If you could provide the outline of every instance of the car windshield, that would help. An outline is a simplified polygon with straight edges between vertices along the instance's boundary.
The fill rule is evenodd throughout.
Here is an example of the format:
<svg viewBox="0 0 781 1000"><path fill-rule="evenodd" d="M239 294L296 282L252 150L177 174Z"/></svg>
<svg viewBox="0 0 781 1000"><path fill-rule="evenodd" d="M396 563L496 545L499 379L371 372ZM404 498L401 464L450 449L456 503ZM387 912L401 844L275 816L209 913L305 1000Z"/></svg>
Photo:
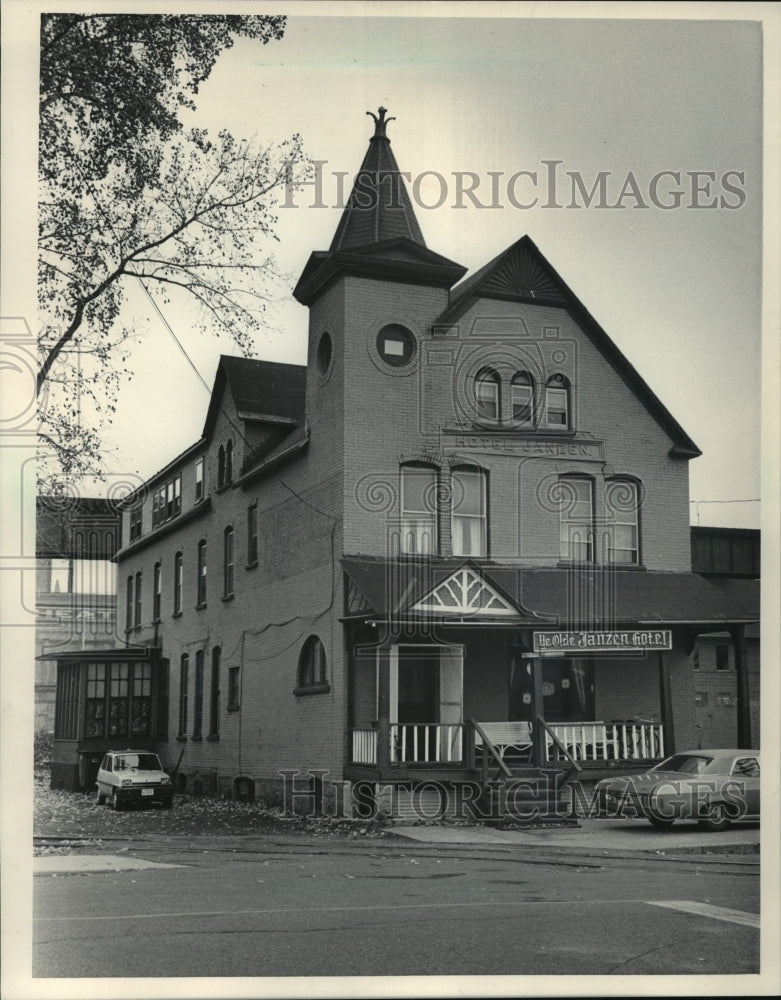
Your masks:
<svg viewBox="0 0 781 1000"><path fill-rule="evenodd" d="M115 770L127 770L131 769L152 771L155 770L162 770L159 759L156 754L148 753L133 753L129 754L124 754L115 758Z"/></svg>
<svg viewBox="0 0 781 1000"><path fill-rule="evenodd" d="M688 754L675 754L655 767L654 770L665 771L671 771L683 773L696 774L703 773L711 762L713 758L705 756Z"/></svg>

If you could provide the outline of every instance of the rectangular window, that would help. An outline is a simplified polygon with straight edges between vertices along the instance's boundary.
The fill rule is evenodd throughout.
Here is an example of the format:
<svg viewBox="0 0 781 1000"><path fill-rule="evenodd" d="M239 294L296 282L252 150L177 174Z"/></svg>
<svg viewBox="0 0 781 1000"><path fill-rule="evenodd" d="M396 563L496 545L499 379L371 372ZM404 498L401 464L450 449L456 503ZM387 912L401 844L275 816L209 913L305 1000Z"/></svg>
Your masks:
<svg viewBox="0 0 781 1000"><path fill-rule="evenodd" d="M202 606L206 604L207 592L207 554L206 541L203 540L198 543L197 556L197 606Z"/></svg>
<svg viewBox="0 0 781 1000"><path fill-rule="evenodd" d="M128 736L129 720L129 690L130 668L128 663L115 663L111 665L108 713L108 737L124 737Z"/></svg>
<svg viewBox="0 0 781 1000"><path fill-rule="evenodd" d="M637 565L639 561L639 493L637 484L632 479L609 480L606 485L606 504L608 521L606 561L614 564Z"/></svg>
<svg viewBox="0 0 781 1000"><path fill-rule="evenodd" d="M174 571L174 614L178 615L182 613L183 566L183 557L181 552L177 552L175 556Z"/></svg>
<svg viewBox="0 0 781 1000"><path fill-rule="evenodd" d="M71 567L70 560L66 559L55 558L51 560L49 593L70 593L71 579Z"/></svg>
<svg viewBox="0 0 781 1000"><path fill-rule="evenodd" d="M453 470L452 477L452 550L454 556L487 556L486 478L482 470Z"/></svg>
<svg viewBox="0 0 781 1000"><path fill-rule="evenodd" d="M141 626L142 614L142 575L140 571L135 574L135 592L134 615L134 626L137 628Z"/></svg>
<svg viewBox="0 0 781 1000"><path fill-rule="evenodd" d="M248 565L255 565L258 561L258 532L257 503L253 503L248 507L247 520L247 561Z"/></svg>
<svg viewBox="0 0 781 1000"><path fill-rule="evenodd" d="M232 527L227 527L224 533L223 572L223 596L228 597L233 596L234 590L234 567L233 544L233 531Z"/></svg>
<svg viewBox="0 0 781 1000"><path fill-rule="evenodd" d="M133 625L134 593L134 579L132 575L127 577L126 590L126 629L130 630Z"/></svg>
<svg viewBox="0 0 781 1000"><path fill-rule="evenodd" d="M495 380L488 378L478 378L476 385L477 411L479 418L494 421L498 419L499 411L499 388L498 384Z"/></svg>
<svg viewBox="0 0 781 1000"><path fill-rule="evenodd" d="M220 684L220 671L221 651L220 647L215 647L212 652L211 674L210 681L209 716L209 738L214 739L218 738L219 734L219 706Z"/></svg>
<svg viewBox="0 0 781 1000"><path fill-rule="evenodd" d="M103 737L105 733L105 720L106 668L105 664L96 663L87 665L87 679L85 725L85 738Z"/></svg>
<svg viewBox="0 0 781 1000"><path fill-rule="evenodd" d="M716 670L730 670L729 655L729 646L726 644L717 643L715 647L716 663Z"/></svg>
<svg viewBox="0 0 781 1000"><path fill-rule="evenodd" d="M237 710L240 705L240 684L239 667L233 667L228 669L228 703L227 707L229 711Z"/></svg>
<svg viewBox="0 0 781 1000"><path fill-rule="evenodd" d="M204 458L199 458L195 465L195 502L198 503L204 498Z"/></svg>
<svg viewBox="0 0 781 1000"><path fill-rule="evenodd" d="M192 740L202 740L203 703L204 655L202 650L198 650L195 655L195 676L193 717Z"/></svg>
<svg viewBox="0 0 781 1000"><path fill-rule="evenodd" d="M181 473L177 475L156 490L153 496L152 528L156 528L179 514L181 510Z"/></svg>
<svg viewBox="0 0 781 1000"><path fill-rule="evenodd" d="M129 539L131 542L140 537L142 533L142 506L141 502L137 502L135 506L130 509L129 516Z"/></svg>
<svg viewBox="0 0 781 1000"><path fill-rule="evenodd" d="M569 427L568 402L568 390L565 388L548 386L546 389L546 421L548 426L561 427Z"/></svg>
<svg viewBox="0 0 781 1000"><path fill-rule="evenodd" d="M159 622L161 618L162 584L162 577L161 564L157 562L154 566L153 589L153 621Z"/></svg>
<svg viewBox="0 0 781 1000"><path fill-rule="evenodd" d="M179 698L179 737L185 737L187 730L189 706L189 655L185 653L181 656L180 671Z"/></svg>
<svg viewBox="0 0 781 1000"><path fill-rule="evenodd" d="M150 736L152 732L152 663L134 664L132 685L131 720L131 733L135 736Z"/></svg>
<svg viewBox="0 0 781 1000"><path fill-rule="evenodd" d="M565 561L580 562L593 562L593 487L591 479L561 476L559 480L560 546L560 558Z"/></svg>
<svg viewBox="0 0 781 1000"><path fill-rule="evenodd" d="M402 468L401 485L402 511L401 541L400 550L402 554L426 554L431 555L436 553L438 532L436 504L437 473L435 469L410 466Z"/></svg>

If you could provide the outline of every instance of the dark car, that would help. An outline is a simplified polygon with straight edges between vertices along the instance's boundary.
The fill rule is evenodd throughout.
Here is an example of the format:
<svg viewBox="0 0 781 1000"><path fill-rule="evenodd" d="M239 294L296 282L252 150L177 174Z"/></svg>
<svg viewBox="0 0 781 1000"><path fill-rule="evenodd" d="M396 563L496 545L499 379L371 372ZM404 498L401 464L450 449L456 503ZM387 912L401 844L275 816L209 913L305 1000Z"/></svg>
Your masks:
<svg viewBox="0 0 781 1000"><path fill-rule="evenodd" d="M596 785L600 802L607 812L617 815L645 816L656 827L669 827L677 820L696 820L706 829L719 832L736 820L758 820L760 813L760 759L757 751L733 749L693 750L675 754L649 770L640 774L604 779Z"/></svg>
<svg viewBox="0 0 781 1000"><path fill-rule="evenodd" d="M156 753L145 751L126 750L106 752L97 775L97 803L101 804L108 800L116 811L130 804L160 804L165 808L171 809L173 800L173 788L170 776L165 772Z"/></svg>

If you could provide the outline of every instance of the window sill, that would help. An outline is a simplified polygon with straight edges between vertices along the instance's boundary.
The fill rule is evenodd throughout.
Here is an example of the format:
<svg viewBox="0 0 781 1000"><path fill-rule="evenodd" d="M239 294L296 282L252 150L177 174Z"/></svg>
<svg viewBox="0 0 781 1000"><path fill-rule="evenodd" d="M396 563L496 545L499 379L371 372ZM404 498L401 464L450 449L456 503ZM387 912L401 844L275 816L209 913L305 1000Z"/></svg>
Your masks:
<svg viewBox="0 0 781 1000"><path fill-rule="evenodd" d="M259 564L257 560L253 560L255 561L250 562L245 565L245 569L247 570L251 570L257 568Z"/></svg>
<svg viewBox="0 0 781 1000"><path fill-rule="evenodd" d="M187 736L185 735L180 734L176 736L176 741L179 743L183 743L187 742Z"/></svg>
<svg viewBox="0 0 781 1000"><path fill-rule="evenodd" d="M203 602L203 603L196 604L195 608L196 612L206 608L207 606L207 602Z"/></svg>
<svg viewBox="0 0 781 1000"><path fill-rule="evenodd" d="M207 742L212 742L210 743L218 742L219 740L219 735L217 734L211 734L206 737Z"/></svg>
<svg viewBox="0 0 781 1000"><path fill-rule="evenodd" d="M302 696L326 693L330 692L330 684L327 683L323 684L319 684L302 687L296 687L293 692L295 696Z"/></svg>
<svg viewBox="0 0 781 1000"><path fill-rule="evenodd" d="M225 595L221 598L221 602L223 603L227 603L235 599L235 594L231 593L232 594Z"/></svg>
<svg viewBox="0 0 781 1000"><path fill-rule="evenodd" d="M194 735L190 738L192 743L193 742L202 742L203 740L202 736L200 734L198 735Z"/></svg>
<svg viewBox="0 0 781 1000"><path fill-rule="evenodd" d="M179 611L177 611L173 613L171 617L175 619L181 618L183 616L183 612Z"/></svg>

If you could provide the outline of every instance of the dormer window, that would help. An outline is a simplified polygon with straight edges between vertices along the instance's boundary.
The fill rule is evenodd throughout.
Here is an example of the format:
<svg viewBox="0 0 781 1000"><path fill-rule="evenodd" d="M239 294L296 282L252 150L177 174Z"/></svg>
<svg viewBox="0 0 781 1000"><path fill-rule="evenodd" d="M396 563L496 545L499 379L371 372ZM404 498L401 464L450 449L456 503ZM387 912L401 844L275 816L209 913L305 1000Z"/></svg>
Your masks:
<svg viewBox="0 0 781 1000"><path fill-rule="evenodd" d="M545 404L545 425L550 428L567 429L570 425L570 414L569 383L563 375L557 374L549 379L546 385Z"/></svg>
<svg viewBox="0 0 781 1000"><path fill-rule="evenodd" d="M475 399L477 416L479 420L496 422L499 418L500 406L500 382L498 374L491 369L486 368L478 372L475 381Z"/></svg>
<svg viewBox="0 0 781 1000"><path fill-rule="evenodd" d="M532 377L526 372L520 372L513 376L511 383L511 405L513 422L517 424L532 424L534 417L533 397L534 393L534 387Z"/></svg>

